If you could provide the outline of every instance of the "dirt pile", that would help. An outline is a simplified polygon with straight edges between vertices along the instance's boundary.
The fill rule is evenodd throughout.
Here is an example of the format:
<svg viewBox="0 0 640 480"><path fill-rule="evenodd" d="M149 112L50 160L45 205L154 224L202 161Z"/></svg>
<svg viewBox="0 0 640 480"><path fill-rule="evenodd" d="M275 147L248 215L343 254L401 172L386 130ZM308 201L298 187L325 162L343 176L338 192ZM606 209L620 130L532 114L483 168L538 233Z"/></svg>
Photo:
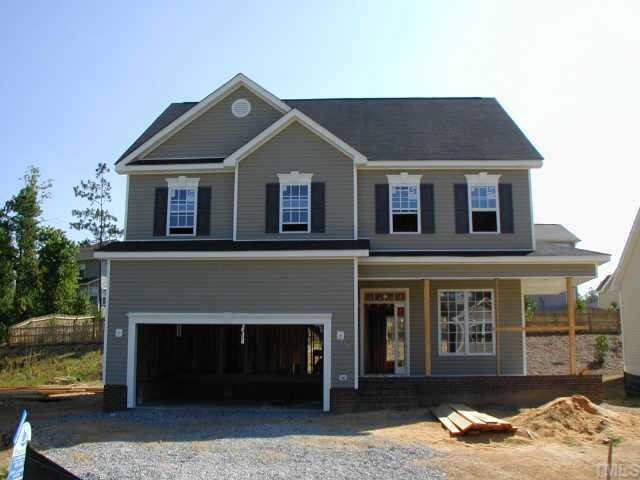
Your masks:
<svg viewBox="0 0 640 480"><path fill-rule="evenodd" d="M580 439L591 441L601 442L611 437L627 437L640 435L640 419L633 415L620 412L616 412L598 406L583 396L576 395L569 397L560 397L538 408L525 411L510 419L513 424L521 428L533 432L535 437L550 439L555 439L570 443Z"/></svg>

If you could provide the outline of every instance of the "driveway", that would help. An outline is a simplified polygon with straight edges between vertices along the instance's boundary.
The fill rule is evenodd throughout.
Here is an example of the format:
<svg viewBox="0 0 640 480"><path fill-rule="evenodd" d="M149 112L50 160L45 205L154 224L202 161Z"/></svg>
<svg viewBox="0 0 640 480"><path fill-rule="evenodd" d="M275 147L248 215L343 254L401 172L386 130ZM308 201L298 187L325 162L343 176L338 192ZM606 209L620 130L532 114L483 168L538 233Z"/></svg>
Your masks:
<svg viewBox="0 0 640 480"><path fill-rule="evenodd" d="M269 408L196 408L145 408L113 414L94 412L51 419L34 426L34 446L55 461L83 479L123 479L132 478L173 479L241 479L258 478L349 479L360 478L379 479L400 478L438 479L446 477L432 462L444 455L422 443L398 442L373 435L360 425L347 421L345 417L304 410ZM378 423L385 423L383 417Z"/></svg>

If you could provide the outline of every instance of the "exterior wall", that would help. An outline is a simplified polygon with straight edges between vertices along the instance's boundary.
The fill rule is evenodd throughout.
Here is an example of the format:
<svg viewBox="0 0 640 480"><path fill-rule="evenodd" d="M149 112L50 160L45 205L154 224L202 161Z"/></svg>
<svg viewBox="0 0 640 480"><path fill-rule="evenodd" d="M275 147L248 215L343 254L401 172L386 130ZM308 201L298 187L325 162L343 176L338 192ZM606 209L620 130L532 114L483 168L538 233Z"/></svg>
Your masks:
<svg viewBox="0 0 640 480"><path fill-rule="evenodd" d="M359 238L371 238L371 250L400 249L425 250L532 249L532 222L530 204L528 174L527 170L497 171L492 173L501 174L500 183L512 183L513 199L514 234L455 234L454 184L466 182L465 174L478 174L479 170L410 170L410 174L423 174L422 183L434 183L434 194L436 225L434 234L375 234L375 185L388 183L386 174L398 174L399 170L358 170L358 204Z"/></svg>
<svg viewBox="0 0 640 480"><path fill-rule="evenodd" d="M598 308L604 309L608 309L613 303L619 304L619 296L617 292L608 288L598 293L598 300L597 304Z"/></svg>
<svg viewBox="0 0 640 480"><path fill-rule="evenodd" d="M629 259L621 281L621 308L622 328L624 359L624 371L635 376L640 376L640 245L639 247L640 240L636 239L636 242L631 251Z"/></svg>
<svg viewBox="0 0 640 480"><path fill-rule="evenodd" d="M496 285L495 281L485 281L471 280L469 281L431 281L431 305L432 375L436 376L459 375L497 375L497 355L439 355L438 318L438 289L493 289L495 298ZM522 326L523 315L521 289L519 280L499 280L498 285L498 302L495 310L499 309L499 321L501 326ZM519 375L524 374L523 363L523 338L521 332L501 332L498 337L500 354L501 374L508 375Z"/></svg>
<svg viewBox="0 0 640 480"><path fill-rule="evenodd" d="M128 312L214 313L219 312L250 313L332 313L332 387L353 387L354 369L353 293L354 267L352 259L341 260L201 261L135 261L111 260L111 283L107 339L106 384L126 385ZM344 341L335 340L338 329L344 332ZM116 339L114 331L118 328L123 329L123 336ZM347 381L338 381L341 374L347 375Z"/></svg>
<svg viewBox="0 0 640 480"><path fill-rule="evenodd" d="M456 278L473 277L500 278L509 277L517 278L526 277L556 277L579 276L596 276L596 267L592 264L577 264L557 265L535 264L510 264L480 265L445 264L423 265L381 264L376 265L368 264L359 265L359 274L362 279L413 278L419 279L430 278Z"/></svg>
<svg viewBox="0 0 640 480"><path fill-rule="evenodd" d="M90 260L85 260L77 262L85 265L85 273L83 278L97 278L100 274L99 267L100 269L100 261L96 259L92 259Z"/></svg>
<svg viewBox="0 0 640 480"><path fill-rule="evenodd" d="M223 158L232 153L282 116L280 112L256 96L247 89L241 86L188 125L142 158L147 159L158 159L194 157ZM245 98L249 100L252 108L248 116L241 118L236 118L231 112L231 105L237 98Z"/></svg>
<svg viewBox="0 0 640 480"><path fill-rule="evenodd" d="M233 227L233 212L234 178L233 172L207 174L199 173L184 174L176 173L157 175L130 175L128 196L126 240L157 240L163 238L176 238L174 237L154 237L153 232L155 193L156 187L167 187L166 178L176 177L182 175L199 178L199 186L211 186L212 196L210 224L211 228L209 237L199 236L194 238L202 239L206 238L225 239L231 239Z"/></svg>
<svg viewBox="0 0 640 480"><path fill-rule="evenodd" d="M353 209L353 161L302 125L294 123L249 156L240 161L238 169L238 197L237 240L251 240L269 238L285 239L289 240L298 238L353 239ZM277 175L292 172L313 173L312 182L325 182L325 234L300 233L265 234L265 210L266 184L278 182Z"/></svg>

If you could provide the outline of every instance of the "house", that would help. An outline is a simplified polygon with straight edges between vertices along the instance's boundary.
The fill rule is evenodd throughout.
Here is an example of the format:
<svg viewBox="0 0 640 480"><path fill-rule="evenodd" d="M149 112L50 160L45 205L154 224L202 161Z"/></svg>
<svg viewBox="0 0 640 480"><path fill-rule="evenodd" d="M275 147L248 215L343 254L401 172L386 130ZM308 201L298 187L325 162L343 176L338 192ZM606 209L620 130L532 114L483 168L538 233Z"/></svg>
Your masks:
<svg viewBox="0 0 640 480"><path fill-rule="evenodd" d="M78 291L87 295L92 304L105 306L107 297L108 285L108 261L94 258L94 252L98 245L92 245L90 246L83 246L79 248L76 257L79 271L78 286ZM101 298L98 297L100 292Z"/></svg>
<svg viewBox="0 0 640 480"><path fill-rule="evenodd" d="M524 294L556 294L594 278L608 255L537 239L533 226L530 171L543 165L541 156L494 98L394 98L282 100L240 73L199 102L173 103L166 108L116 162L116 172L127 176L125 239L103 247L95 257L109 261L110 284L105 342L105 408L109 410L165 401L317 401L326 412L436 402L444 396L462 401L529 400L575 391L601 396L601 379L588 376L527 376L523 304Z"/></svg>
<svg viewBox="0 0 640 480"><path fill-rule="evenodd" d="M534 231L536 240L542 242L547 242L562 246L576 247L580 239L565 227L558 224L534 224ZM530 299L536 302L537 310L543 312L551 312L564 311L567 307L567 296L565 291L557 294L537 295L531 296ZM577 294L577 286L574 294Z"/></svg>
<svg viewBox="0 0 640 480"><path fill-rule="evenodd" d="M608 295L617 295L621 313L624 371L625 386L628 395L640 396L640 209L639 209L633 224L619 263L608 283L604 292Z"/></svg>
<svg viewBox="0 0 640 480"><path fill-rule="evenodd" d="M610 288L610 283L613 277L613 274L608 274L599 284L596 289L597 299L597 304L598 308L603 309L608 309L615 305L619 305L619 297L618 293L614 290Z"/></svg>

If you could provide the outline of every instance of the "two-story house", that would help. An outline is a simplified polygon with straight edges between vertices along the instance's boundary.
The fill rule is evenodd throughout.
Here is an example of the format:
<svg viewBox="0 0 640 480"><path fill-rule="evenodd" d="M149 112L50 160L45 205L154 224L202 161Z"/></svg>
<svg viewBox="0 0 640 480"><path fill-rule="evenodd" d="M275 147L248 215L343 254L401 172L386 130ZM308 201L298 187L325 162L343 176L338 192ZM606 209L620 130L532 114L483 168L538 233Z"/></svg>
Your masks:
<svg viewBox="0 0 640 480"><path fill-rule="evenodd" d="M170 400L214 400L319 401L325 411L437 402L442 399L507 401L598 387L588 376L527 377L523 298L524 294L556 294L595 277L597 266L609 259L608 255L535 239L533 224L530 170L543 166L540 155L494 98L390 98L282 100L240 74L199 102L172 103L116 162L116 172L127 176L125 239L97 251L97 257L109 261L110 284L105 342L105 408L114 409Z"/></svg>
<svg viewBox="0 0 640 480"><path fill-rule="evenodd" d="M96 259L94 255L97 245L79 247L76 257L79 275L78 280L78 292L82 294L86 294L92 304L97 306L101 305L105 309L108 289L108 261Z"/></svg>

